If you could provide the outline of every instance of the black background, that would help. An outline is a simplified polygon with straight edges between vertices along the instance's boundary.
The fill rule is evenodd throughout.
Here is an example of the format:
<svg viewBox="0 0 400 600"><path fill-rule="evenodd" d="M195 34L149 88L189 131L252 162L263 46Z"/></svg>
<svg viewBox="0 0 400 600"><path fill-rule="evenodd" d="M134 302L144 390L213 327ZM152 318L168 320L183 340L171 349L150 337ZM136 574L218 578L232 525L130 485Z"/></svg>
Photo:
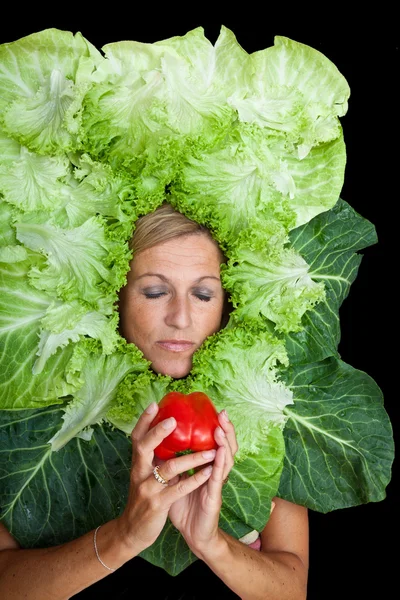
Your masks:
<svg viewBox="0 0 400 600"><path fill-rule="evenodd" d="M249 53L272 46L275 35L281 35L309 45L325 54L346 78L351 90L348 113L341 119L347 151L347 167L341 197L377 228L378 244L364 250L359 273L340 311L342 334L339 350L344 361L370 375L383 391L386 407L397 438L398 371L399 273L397 241L400 236L398 221L400 158L398 151L399 72L399 36L394 13L382 6L371 15L365 7L352 23L326 7L323 14L289 16L289 6L274 16L268 10L262 17L255 8L241 6L252 14L246 18L229 19L223 15L212 22L200 14L191 19L177 17L173 10L164 17L155 6L150 10L143 9L140 16L133 10L123 10L117 5L87 10L94 13L79 16L75 9L67 8L57 14L38 9L21 15L10 5L10 15L0 23L0 43L8 42L50 27L81 33L99 49L105 44L126 39L150 43L185 33L199 26L203 27L207 38L215 43L222 24L232 30L241 46ZM399 524L395 487L397 483L397 465L395 459L392 479L387 488L387 496L383 501L325 514L310 512L310 566L308 600L362 599L391 596L397 585L398 532ZM157 598L173 598L168 594L169 576L138 559L140 569L127 567L107 579L110 590L109 598L137 597L137 590L117 597L117 586L123 581L122 589L131 581L146 586L143 597L153 597L151 590L166 590ZM223 598L236 596L224 592L212 575L196 563L179 576L179 587L187 589L187 598Z"/></svg>

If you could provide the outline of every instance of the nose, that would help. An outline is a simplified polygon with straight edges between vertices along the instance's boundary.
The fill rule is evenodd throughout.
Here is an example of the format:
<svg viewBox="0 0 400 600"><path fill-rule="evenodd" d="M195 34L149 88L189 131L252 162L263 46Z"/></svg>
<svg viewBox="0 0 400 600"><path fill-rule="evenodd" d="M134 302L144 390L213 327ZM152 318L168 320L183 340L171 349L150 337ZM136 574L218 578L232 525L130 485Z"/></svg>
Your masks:
<svg viewBox="0 0 400 600"><path fill-rule="evenodd" d="M174 296L168 304L167 308L167 312L165 317L165 321L168 326L174 327L178 329L183 329L188 327L191 323L191 311L190 302L187 297Z"/></svg>

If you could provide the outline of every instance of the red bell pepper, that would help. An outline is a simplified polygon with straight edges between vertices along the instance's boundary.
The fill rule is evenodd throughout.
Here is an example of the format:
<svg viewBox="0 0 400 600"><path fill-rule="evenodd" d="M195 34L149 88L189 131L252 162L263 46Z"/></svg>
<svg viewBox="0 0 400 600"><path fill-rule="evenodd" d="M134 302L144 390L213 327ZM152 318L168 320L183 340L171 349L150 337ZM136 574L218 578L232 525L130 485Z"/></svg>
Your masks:
<svg viewBox="0 0 400 600"><path fill-rule="evenodd" d="M177 425L173 432L162 441L154 450L155 455L162 460L166 460L178 455L205 450L213 449L218 447L214 439L215 428L219 426L218 414L211 400L205 393L197 392L186 394L175 391L166 394L159 403L159 411L151 424L151 428L164 419L173 417L177 420Z"/></svg>

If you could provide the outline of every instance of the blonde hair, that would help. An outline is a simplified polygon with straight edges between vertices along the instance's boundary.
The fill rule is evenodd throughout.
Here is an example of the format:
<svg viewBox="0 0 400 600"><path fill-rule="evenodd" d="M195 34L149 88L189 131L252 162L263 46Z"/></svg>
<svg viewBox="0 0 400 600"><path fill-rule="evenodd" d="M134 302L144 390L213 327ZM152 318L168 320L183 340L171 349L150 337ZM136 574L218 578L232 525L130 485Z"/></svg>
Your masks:
<svg viewBox="0 0 400 600"><path fill-rule="evenodd" d="M156 245L177 237L191 235L206 234L216 245L221 253L221 262L225 262L225 258L217 243L212 236L208 228L190 219L175 209L169 203L164 203L153 212L145 215L139 218L136 223L134 232L129 244L130 249L133 250L133 255Z"/></svg>

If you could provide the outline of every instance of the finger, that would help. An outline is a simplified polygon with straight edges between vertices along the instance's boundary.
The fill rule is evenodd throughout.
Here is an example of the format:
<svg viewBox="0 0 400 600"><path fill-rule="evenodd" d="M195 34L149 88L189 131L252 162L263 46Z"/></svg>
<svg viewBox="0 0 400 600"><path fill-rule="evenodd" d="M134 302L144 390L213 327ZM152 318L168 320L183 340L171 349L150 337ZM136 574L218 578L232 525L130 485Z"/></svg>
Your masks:
<svg viewBox="0 0 400 600"><path fill-rule="evenodd" d="M158 404L156 402L152 402L143 412L138 419L136 424L131 433L132 442L138 441L144 437L148 430L151 423L155 417L159 410Z"/></svg>
<svg viewBox="0 0 400 600"><path fill-rule="evenodd" d="M169 417L161 421L147 432L144 438L140 442L140 446L142 453L146 455L150 452L154 452L154 449L169 435L170 435L177 425L177 420L173 417ZM151 460L154 459L152 455Z"/></svg>
<svg viewBox="0 0 400 600"><path fill-rule="evenodd" d="M133 448L132 457L132 463L138 456L145 456L150 463L153 460L154 450L167 436L171 434L177 424L175 418L170 417L161 421L154 428L149 429L150 425L158 411L158 404L152 403L142 414L139 419L131 434Z"/></svg>
<svg viewBox="0 0 400 600"><path fill-rule="evenodd" d="M218 445L224 447L226 452L225 451L225 455L224 478L228 475L234 464L234 458L231 447L229 443L228 439L224 431L221 427L217 427L215 431L215 439Z"/></svg>
<svg viewBox="0 0 400 600"><path fill-rule="evenodd" d="M226 436L233 456L237 453L238 447L235 430L233 423L230 421L226 410L224 409L219 413L218 418L220 425Z"/></svg>
<svg viewBox="0 0 400 600"><path fill-rule="evenodd" d="M201 466L203 466L213 460L216 454L216 450L212 449L212 450L203 451L184 455L165 461L159 467L159 473L165 480L172 480L178 476L183 474L193 469L197 469Z"/></svg>
<svg viewBox="0 0 400 600"><path fill-rule="evenodd" d="M163 486L164 488L163 494L165 498L165 502L171 505L176 501L192 492L205 483L206 483L213 471L213 465L208 465L202 469L197 471L192 475L188 477L178 479L175 484L168 486Z"/></svg>
<svg viewBox="0 0 400 600"><path fill-rule="evenodd" d="M212 470L211 476L208 484L209 488L209 493L211 497L220 497L224 479L225 476L226 450L224 446L220 446L217 450L213 465Z"/></svg>
<svg viewBox="0 0 400 600"><path fill-rule="evenodd" d="M131 433L132 451L132 456L131 461L132 469L134 468L136 463L137 457L140 452L139 444L146 434L152 421L158 412L159 408L156 402L152 402L144 411L139 417Z"/></svg>

